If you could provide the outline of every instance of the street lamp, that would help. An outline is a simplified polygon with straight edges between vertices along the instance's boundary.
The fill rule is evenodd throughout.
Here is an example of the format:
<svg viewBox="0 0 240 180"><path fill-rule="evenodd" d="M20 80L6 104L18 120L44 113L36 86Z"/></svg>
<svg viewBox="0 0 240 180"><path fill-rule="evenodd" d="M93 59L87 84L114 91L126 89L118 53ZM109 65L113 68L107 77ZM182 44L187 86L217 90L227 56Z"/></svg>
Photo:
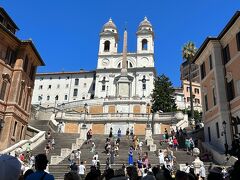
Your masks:
<svg viewBox="0 0 240 180"><path fill-rule="evenodd" d="M148 102L147 106L148 114L147 127L148 128L150 128L149 120L150 112L150 104Z"/></svg>
<svg viewBox="0 0 240 180"><path fill-rule="evenodd" d="M81 126L85 128L86 126L86 116L88 112L87 108L88 106L88 105L86 102L84 105L84 124Z"/></svg>
<svg viewBox="0 0 240 180"><path fill-rule="evenodd" d="M223 128L223 132L225 139L225 145L224 143L225 149L225 154L227 157L228 151L228 145L227 140L226 129L226 125L227 125L226 121L224 121L222 122Z"/></svg>

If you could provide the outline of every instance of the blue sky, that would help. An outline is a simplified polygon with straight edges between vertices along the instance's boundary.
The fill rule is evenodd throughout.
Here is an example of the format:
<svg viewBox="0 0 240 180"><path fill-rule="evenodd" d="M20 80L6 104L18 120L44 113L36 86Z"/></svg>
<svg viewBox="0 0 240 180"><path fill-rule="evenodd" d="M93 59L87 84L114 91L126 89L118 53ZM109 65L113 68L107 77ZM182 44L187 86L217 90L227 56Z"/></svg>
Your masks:
<svg viewBox="0 0 240 180"><path fill-rule="evenodd" d="M142 19L147 16L153 26L155 33L155 64L158 74L164 73L169 77L175 86L180 86L180 65L182 61L181 52L181 48L187 41L193 40L198 48L207 36L217 36L235 12L240 9L240 0L137 0L55 0L43 0L39 1L27 0L22 1L16 0L0 0L0 6L4 7L19 27L21 29L16 35L22 39L32 39L45 62L46 66L38 69L38 72L78 71L82 68L86 70L95 70L97 63L97 58L99 42L99 33L103 26L111 16L117 27L120 34L119 50L122 51L122 42L125 23L127 21L128 37L128 51L133 52L136 50L136 34L137 28Z"/></svg>

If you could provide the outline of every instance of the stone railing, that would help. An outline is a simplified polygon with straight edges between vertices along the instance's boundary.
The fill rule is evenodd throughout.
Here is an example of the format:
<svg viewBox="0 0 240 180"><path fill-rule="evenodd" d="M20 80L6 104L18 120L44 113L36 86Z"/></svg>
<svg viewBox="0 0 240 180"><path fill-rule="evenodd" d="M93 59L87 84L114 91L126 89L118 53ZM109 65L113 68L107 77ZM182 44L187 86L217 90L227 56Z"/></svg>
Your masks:
<svg viewBox="0 0 240 180"><path fill-rule="evenodd" d="M22 147L23 151L25 151L27 147L27 146L30 142L30 148L33 149L43 142L45 139L45 131L41 131L33 127L29 126L27 127L30 128L30 129L35 131L38 133L35 136L28 140L22 140L19 142L4 150L0 152L0 154L9 154L15 156L15 152L18 147Z"/></svg>
<svg viewBox="0 0 240 180"><path fill-rule="evenodd" d="M81 130L80 137L76 139L75 143L72 143L72 145L71 149L69 148L61 148L61 152L60 155L57 155L51 156L50 164L53 165L59 164L62 161L67 157L68 157L73 150L76 150L80 148L85 141L86 140L87 128L82 128Z"/></svg>
<svg viewBox="0 0 240 180"><path fill-rule="evenodd" d="M58 121L64 120L65 121L69 120L74 121L84 121L88 122L95 121L119 121L120 119L124 121L146 121L149 119L151 122L152 118L152 114L144 113L109 113L89 114L81 113L74 111L70 112L57 112L56 115L55 119ZM184 119L184 116L182 112L177 112L173 113L160 113L154 114L154 121L157 122L167 122L176 123Z"/></svg>

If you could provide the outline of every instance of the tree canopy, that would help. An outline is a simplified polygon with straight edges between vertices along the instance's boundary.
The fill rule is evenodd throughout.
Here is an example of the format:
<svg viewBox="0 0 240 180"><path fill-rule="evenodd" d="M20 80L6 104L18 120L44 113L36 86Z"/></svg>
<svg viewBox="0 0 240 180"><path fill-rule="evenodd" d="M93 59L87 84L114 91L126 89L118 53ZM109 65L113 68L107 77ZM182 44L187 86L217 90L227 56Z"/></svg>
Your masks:
<svg viewBox="0 0 240 180"><path fill-rule="evenodd" d="M168 77L163 74L162 74L155 79L154 84L154 88L152 96L152 111L155 112L159 111L168 112L175 111L176 109L176 107L174 95L174 89L172 86L172 84Z"/></svg>

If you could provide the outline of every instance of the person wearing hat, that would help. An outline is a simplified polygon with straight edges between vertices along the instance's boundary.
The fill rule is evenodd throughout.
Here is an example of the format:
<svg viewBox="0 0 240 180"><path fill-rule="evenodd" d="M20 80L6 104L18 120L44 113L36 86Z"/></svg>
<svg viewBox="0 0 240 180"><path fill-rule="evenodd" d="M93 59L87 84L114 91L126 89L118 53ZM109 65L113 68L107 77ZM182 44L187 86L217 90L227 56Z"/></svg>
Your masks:
<svg viewBox="0 0 240 180"><path fill-rule="evenodd" d="M54 176L44 171L46 168L48 163L47 156L44 154L38 154L35 158L35 166L36 172L33 173L28 176L27 176L26 180L54 180Z"/></svg>
<svg viewBox="0 0 240 180"><path fill-rule="evenodd" d="M21 171L21 164L17 158L9 155L7 155L3 154L5 155L0 155L0 179L7 180L15 180L19 178Z"/></svg>

